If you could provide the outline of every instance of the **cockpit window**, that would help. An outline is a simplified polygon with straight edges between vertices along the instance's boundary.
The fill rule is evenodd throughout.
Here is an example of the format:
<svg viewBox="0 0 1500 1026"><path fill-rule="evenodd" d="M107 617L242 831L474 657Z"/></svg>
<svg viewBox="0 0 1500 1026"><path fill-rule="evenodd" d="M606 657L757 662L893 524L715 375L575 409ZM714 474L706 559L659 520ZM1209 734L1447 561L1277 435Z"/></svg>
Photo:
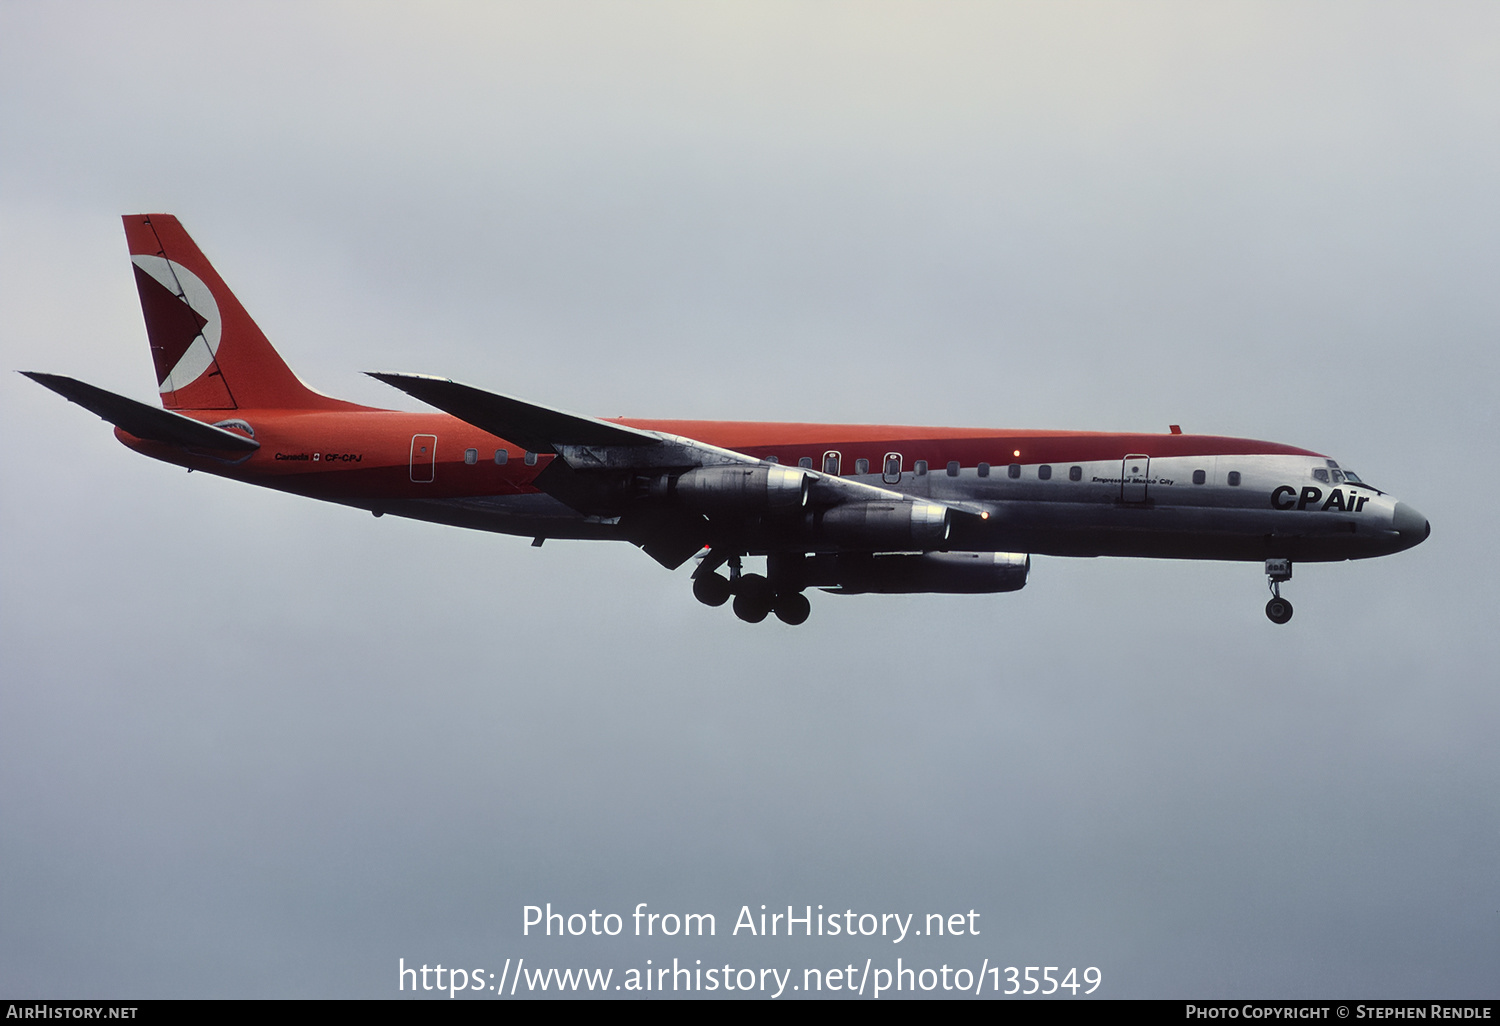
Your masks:
<svg viewBox="0 0 1500 1026"><path fill-rule="evenodd" d="M1378 494L1386 494L1376 486L1362 479L1353 471L1346 469L1331 471L1334 481L1340 481L1340 474L1343 480L1349 485L1356 485L1361 488L1367 489Z"/></svg>
<svg viewBox="0 0 1500 1026"><path fill-rule="evenodd" d="M1316 468L1311 472L1314 479L1328 484L1329 478L1329 473L1327 469L1323 468Z"/></svg>
<svg viewBox="0 0 1500 1026"><path fill-rule="evenodd" d="M1341 471L1333 468L1330 472L1332 483L1339 484L1345 480L1345 474Z"/></svg>

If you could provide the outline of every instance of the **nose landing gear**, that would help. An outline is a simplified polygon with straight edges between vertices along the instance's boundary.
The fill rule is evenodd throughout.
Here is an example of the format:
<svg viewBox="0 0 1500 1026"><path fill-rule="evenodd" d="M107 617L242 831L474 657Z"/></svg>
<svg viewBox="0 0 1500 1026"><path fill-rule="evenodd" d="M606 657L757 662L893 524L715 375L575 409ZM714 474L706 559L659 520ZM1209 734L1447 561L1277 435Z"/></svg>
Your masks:
<svg viewBox="0 0 1500 1026"><path fill-rule="evenodd" d="M1268 584L1273 596L1265 607L1266 615L1273 623L1282 624L1289 622L1293 614L1292 604L1280 596L1280 584L1292 578L1292 562L1288 559L1266 559L1264 568L1268 578Z"/></svg>

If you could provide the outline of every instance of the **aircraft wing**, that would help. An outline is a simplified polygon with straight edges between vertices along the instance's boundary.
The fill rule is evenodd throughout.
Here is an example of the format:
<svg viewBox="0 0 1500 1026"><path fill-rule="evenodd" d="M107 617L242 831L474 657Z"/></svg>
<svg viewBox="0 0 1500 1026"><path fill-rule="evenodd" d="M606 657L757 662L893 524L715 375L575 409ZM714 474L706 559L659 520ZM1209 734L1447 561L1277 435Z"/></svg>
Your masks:
<svg viewBox="0 0 1500 1026"><path fill-rule="evenodd" d="M806 468L784 468L746 454L682 436L631 427L492 393L447 379L423 375L369 372L372 376L470 424L536 452L552 452L559 457L536 478L536 486L585 514L620 517L622 529L663 565L675 567L697 552L712 534L714 518L733 519L735 509L703 512L647 505L633 509L621 476L683 473L704 468L775 468L782 478L799 476L806 481L806 505L817 509L862 503L909 503L913 501L961 515L987 518L990 512L980 504L916 498L905 493Z"/></svg>
<svg viewBox="0 0 1500 1026"><path fill-rule="evenodd" d="M247 453L259 450L260 443L244 435L219 428L180 414L118 395L66 376L22 371L24 375L106 420L138 438L178 445L193 449Z"/></svg>
<svg viewBox="0 0 1500 1026"><path fill-rule="evenodd" d="M485 431L517 443L536 453L557 453L559 445L595 445L636 447L655 444L659 439L652 433L482 390L447 379L425 375L367 372L371 376Z"/></svg>

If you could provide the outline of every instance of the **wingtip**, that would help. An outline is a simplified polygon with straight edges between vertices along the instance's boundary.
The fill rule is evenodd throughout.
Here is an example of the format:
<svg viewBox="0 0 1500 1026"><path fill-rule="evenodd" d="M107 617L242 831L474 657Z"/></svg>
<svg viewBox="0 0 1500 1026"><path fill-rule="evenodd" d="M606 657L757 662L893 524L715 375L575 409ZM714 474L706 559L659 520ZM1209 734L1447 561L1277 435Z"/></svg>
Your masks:
<svg viewBox="0 0 1500 1026"><path fill-rule="evenodd" d="M383 382L398 387L397 382L410 380L452 383L452 379L431 375L391 372L366 371L365 374Z"/></svg>
<svg viewBox="0 0 1500 1026"><path fill-rule="evenodd" d="M75 381L65 376L35 371L20 370L16 372L45 387L57 392L60 385Z"/></svg>

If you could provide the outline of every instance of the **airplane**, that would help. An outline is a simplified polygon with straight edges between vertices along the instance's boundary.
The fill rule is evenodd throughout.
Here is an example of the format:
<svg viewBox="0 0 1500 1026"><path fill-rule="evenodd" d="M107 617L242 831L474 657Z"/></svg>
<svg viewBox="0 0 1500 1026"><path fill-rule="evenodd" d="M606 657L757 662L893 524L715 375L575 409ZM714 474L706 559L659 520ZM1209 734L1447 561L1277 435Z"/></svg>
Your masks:
<svg viewBox="0 0 1500 1026"><path fill-rule="evenodd" d="M1114 556L1263 562L1271 595L1265 615L1284 625L1294 612L1280 590L1294 564L1374 557L1412 548L1431 534L1424 516L1321 453L1277 443L1211 435L1118 433L595 418L419 373L371 373L441 412L417 413L371 408L322 395L300 382L177 220L164 213L122 218L159 386L159 408L62 375L21 372L114 425L116 438L136 452L179 466L368 511L534 539L618 539L633 543L670 570L697 558L692 591L708 607L729 603L741 621L801 624L809 617L808 588L841 593L998 593L1022 589L1034 554L1081 557ZM765 574L746 572L744 560L764 557Z"/></svg>

